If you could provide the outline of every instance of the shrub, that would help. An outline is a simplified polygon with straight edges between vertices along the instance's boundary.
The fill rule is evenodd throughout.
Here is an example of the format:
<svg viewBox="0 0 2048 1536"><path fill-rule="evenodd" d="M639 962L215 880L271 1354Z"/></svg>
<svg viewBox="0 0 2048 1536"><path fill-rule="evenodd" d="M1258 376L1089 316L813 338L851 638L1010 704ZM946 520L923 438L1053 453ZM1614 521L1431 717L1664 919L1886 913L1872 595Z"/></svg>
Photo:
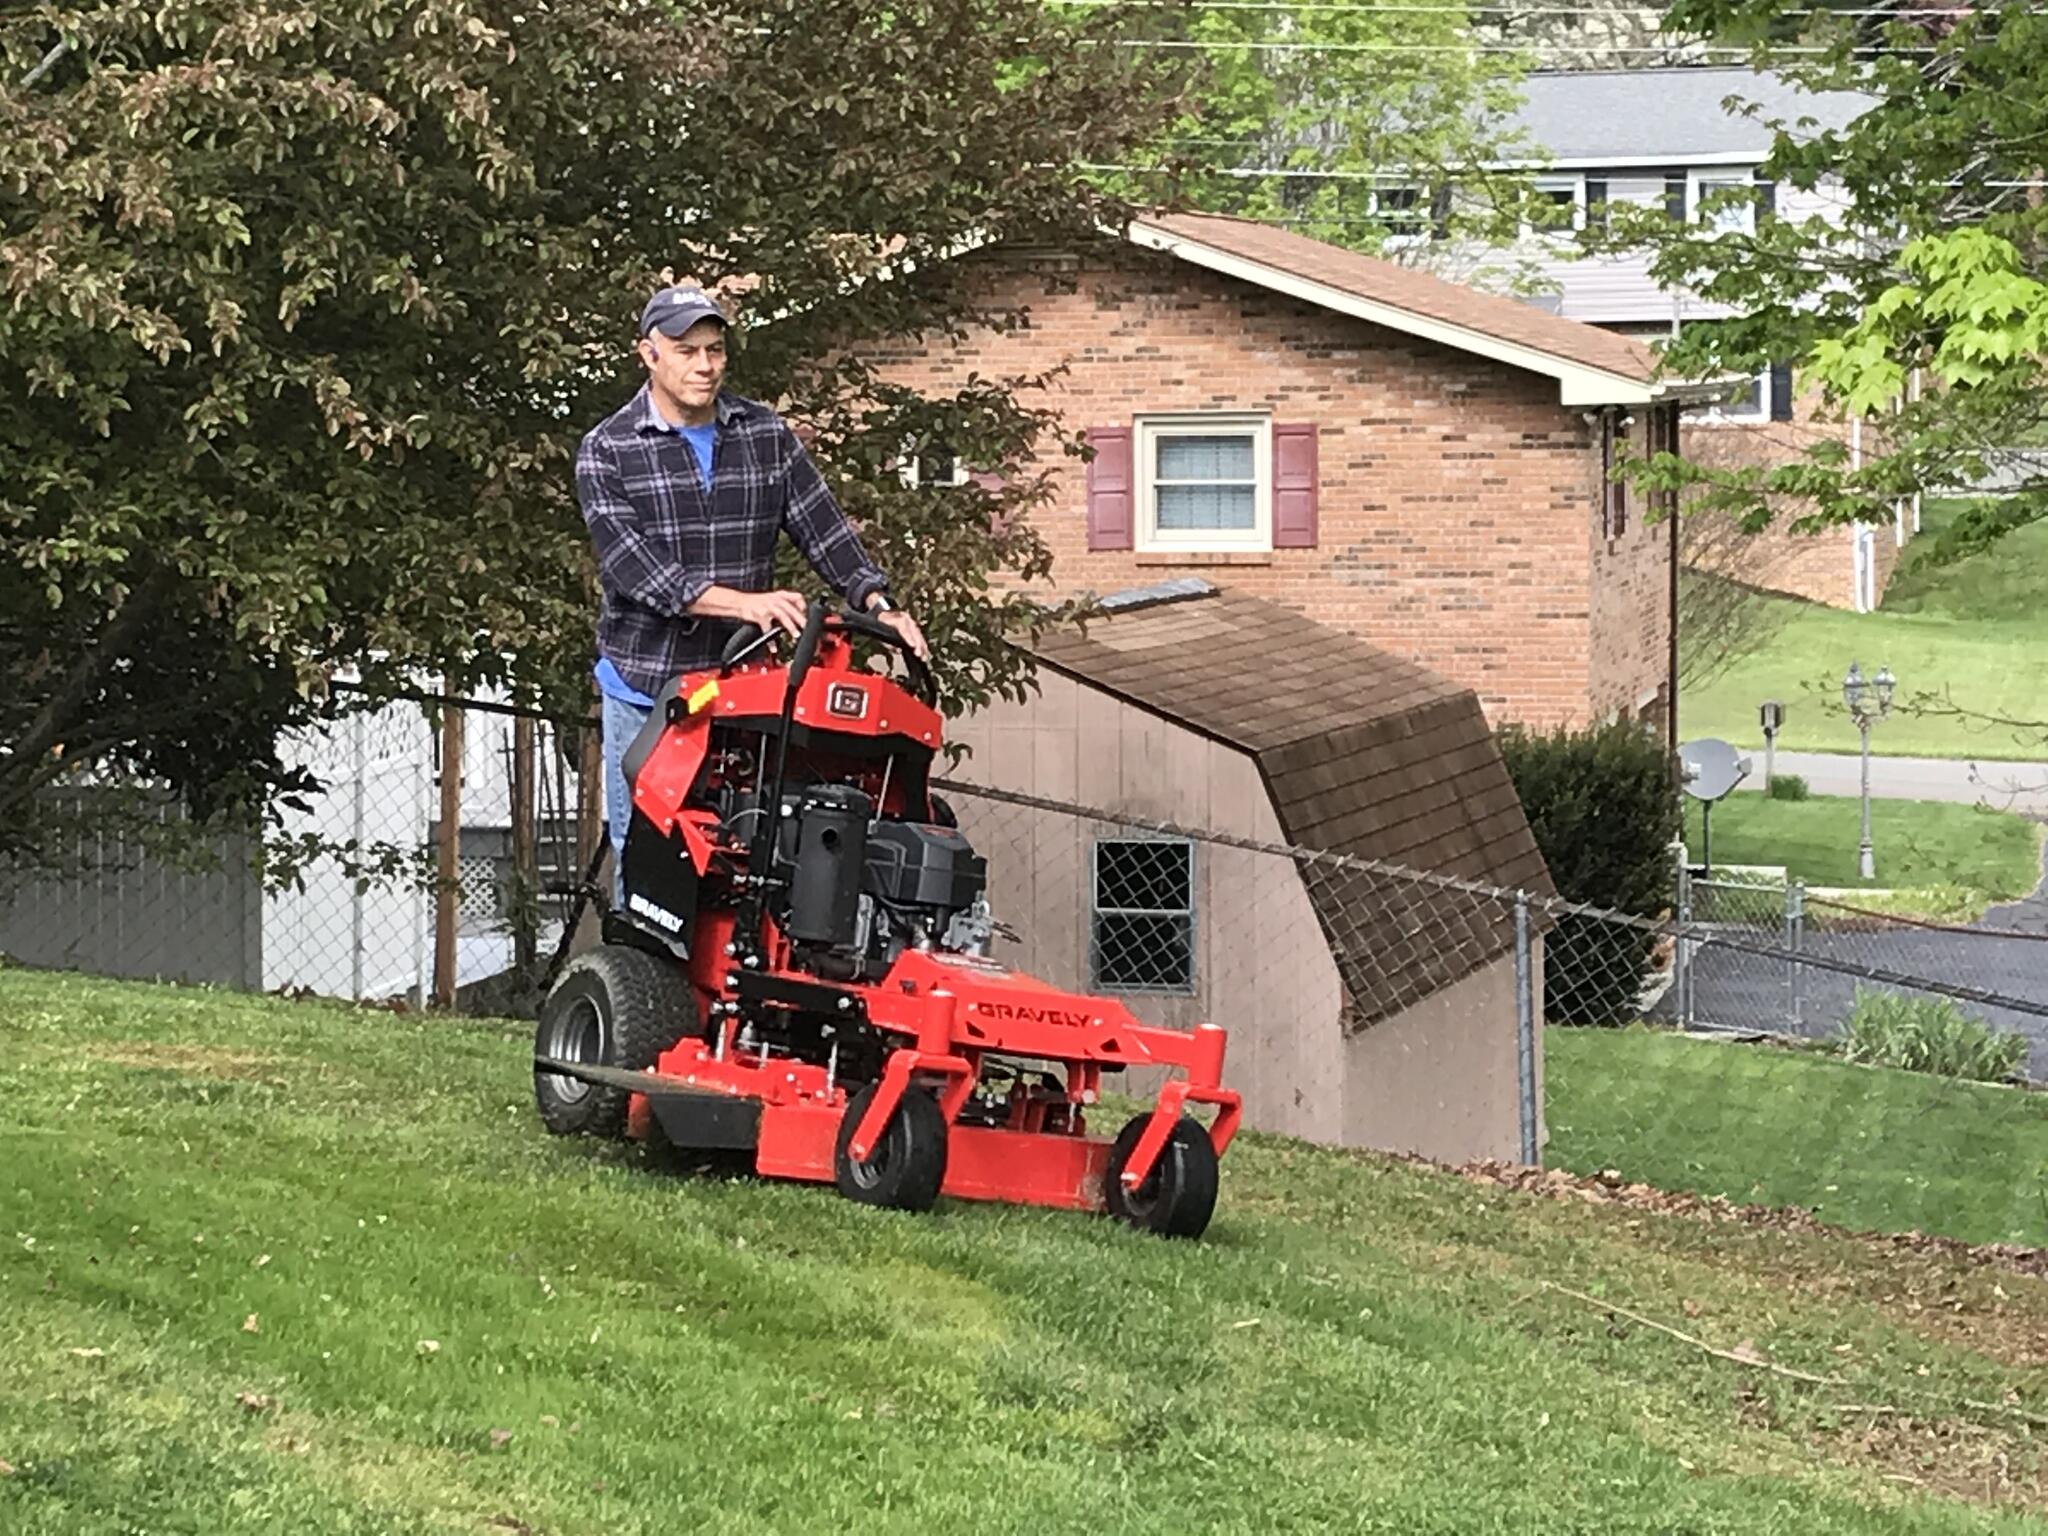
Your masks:
<svg viewBox="0 0 2048 1536"><path fill-rule="evenodd" d="M1976 1081L2001 1081L2016 1075L2026 1060L2027 1042L2018 1034L1996 1031L1966 1014L1953 1000L1941 997L1908 995L1858 987L1852 1009L1838 1036L1839 1051L1848 1060Z"/></svg>
<svg viewBox="0 0 2048 1536"><path fill-rule="evenodd" d="M1773 774L1767 789L1769 798L1781 801L1803 801L1809 798L1809 785L1803 777L1795 774Z"/></svg>
<svg viewBox="0 0 2048 1536"><path fill-rule="evenodd" d="M1512 725L1500 733L1501 748L1525 814L1561 897L1640 915L1652 915L1669 907L1672 880L1669 849L1680 833L1679 809L1668 756L1662 744L1639 725L1619 722L1586 730L1534 733ZM1633 1021L1652 963L1655 935L1591 919L1566 917L1545 938L1545 1016L1553 1022L1612 1025Z"/></svg>

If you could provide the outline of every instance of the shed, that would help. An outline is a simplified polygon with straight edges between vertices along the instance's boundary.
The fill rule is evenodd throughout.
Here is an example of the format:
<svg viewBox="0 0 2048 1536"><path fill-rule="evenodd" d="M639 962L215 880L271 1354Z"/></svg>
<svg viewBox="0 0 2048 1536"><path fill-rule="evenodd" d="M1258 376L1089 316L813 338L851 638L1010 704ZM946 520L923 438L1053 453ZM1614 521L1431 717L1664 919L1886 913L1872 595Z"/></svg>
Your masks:
<svg viewBox="0 0 2048 1536"><path fill-rule="evenodd" d="M1185 578L1105 598L1101 618L1034 642L1040 689L1027 703L995 703L952 728L971 753L955 778L997 793L958 796L959 818L990 862L991 903L1017 934L1004 957L1051 980L1120 995L1147 1021L1186 1027L1208 1019L1232 1030L1228 1078L1245 1095L1249 1125L1330 1143L1409 1151L1452 1160L1519 1156L1523 1147L1513 903L1470 886L1550 894L1549 880L1476 693L1277 603ZM1540 924L1530 958L1530 1019L1540 1019Z"/></svg>

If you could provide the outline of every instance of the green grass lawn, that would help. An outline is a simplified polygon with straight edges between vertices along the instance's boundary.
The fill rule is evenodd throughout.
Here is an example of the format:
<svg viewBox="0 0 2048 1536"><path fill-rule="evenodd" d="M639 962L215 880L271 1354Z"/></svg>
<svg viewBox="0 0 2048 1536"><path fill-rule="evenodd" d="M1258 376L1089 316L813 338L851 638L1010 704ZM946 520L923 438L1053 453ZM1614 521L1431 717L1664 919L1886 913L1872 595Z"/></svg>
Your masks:
<svg viewBox="0 0 2048 1536"><path fill-rule="evenodd" d="M1860 831L1860 802L1855 798L1814 796L1802 801L1771 800L1760 792L1739 792L1716 804L1712 814L1712 852L1715 863L1784 865L1792 877L1827 887L1953 888L1981 907L1987 901L2014 900L2031 892L2040 879L2040 830L2017 814L1957 803L1872 799L1871 824L1878 875L1867 883L1858 876L1857 853ZM1685 841L1696 862L1702 852L1700 804L1688 798L1685 804Z"/></svg>
<svg viewBox="0 0 2048 1536"><path fill-rule="evenodd" d="M528 1037L519 1028L13 971L0 977L0 1531L30 1533L233 1532L1116 1532L1663 1533L2012 1532L2042 1529L2048 1481L2031 1424L1999 1405L2048 1399L2048 1283L1842 1236L1703 1222L1509 1193L1430 1169L1253 1135L1226 1159L1219 1217L1202 1243L1165 1243L1089 1217L946 1202L928 1217L859 1208L821 1187L660 1173L624 1149L544 1138L529 1106ZM1709 1347L1827 1379L1816 1385L1727 1359L1564 1294L1569 1289L1668 1324ZM1640 1121L1662 1086L1630 1070L1612 1079ZM1768 1142L1723 1128L1718 1156L1770 1162ZM1567 1100L1565 1143L1591 1148L1587 1099ZM1569 1088L1610 1035L1557 1053Z"/></svg>
<svg viewBox="0 0 2048 1536"><path fill-rule="evenodd" d="M1867 672L1887 664L1900 679L1899 706L1872 733L1873 750L1895 755L2024 760L2048 758L2048 733L1973 724L1913 711L1913 698L1944 693L1966 708L2012 719L2048 721L2048 703L2038 681L2042 656L2048 648L2048 525L2038 524L2011 534L1990 549L1949 565L1937 565L1929 558L1940 533L1954 521L1959 503L1931 502L1924 509L1922 532L1908 547L1877 614L1858 615L1785 597L1756 598L1765 644L1705 684L1688 685L1681 695L1681 731L1685 737L1718 736L1759 750L1758 707L1765 699L1780 699L1790 711L1778 745L1794 751L1848 752L1859 750L1859 737L1840 701L1840 680L1850 661L1859 659Z"/></svg>
<svg viewBox="0 0 2048 1536"><path fill-rule="evenodd" d="M1667 1033L1551 1028L1544 1036L1549 1163L1586 1174L1612 1168L1630 1180L1755 1204L1804 1206L1829 1222L1857 1229L1931 1232L1972 1241L2048 1245L2048 1095L1844 1063L1823 1054L1695 1040Z"/></svg>

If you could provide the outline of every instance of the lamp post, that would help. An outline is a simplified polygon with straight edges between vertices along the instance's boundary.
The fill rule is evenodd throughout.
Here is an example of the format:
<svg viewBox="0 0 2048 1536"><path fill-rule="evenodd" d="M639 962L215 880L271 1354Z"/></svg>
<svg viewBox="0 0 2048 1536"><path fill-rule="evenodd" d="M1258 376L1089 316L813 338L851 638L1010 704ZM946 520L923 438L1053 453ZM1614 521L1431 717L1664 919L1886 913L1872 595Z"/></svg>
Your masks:
<svg viewBox="0 0 2048 1536"><path fill-rule="evenodd" d="M1852 661L1841 686L1844 702L1859 729L1861 740L1861 832L1859 848L1859 875L1864 880L1874 879L1874 855L1870 826L1870 727L1888 713L1896 682L1888 667L1881 667L1873 677L1865 678L1857 661Z"/></svg>

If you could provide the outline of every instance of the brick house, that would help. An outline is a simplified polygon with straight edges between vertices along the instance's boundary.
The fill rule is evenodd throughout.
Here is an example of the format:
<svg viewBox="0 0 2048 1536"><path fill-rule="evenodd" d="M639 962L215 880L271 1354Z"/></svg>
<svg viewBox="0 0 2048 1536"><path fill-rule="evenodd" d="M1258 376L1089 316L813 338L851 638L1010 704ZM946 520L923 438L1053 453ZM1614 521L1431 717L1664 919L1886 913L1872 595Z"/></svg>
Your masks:
<svg viewBox="0 0 2048 1536"><path fill-rule="evenodd" d="M991 247L957 258L944 277L1009 322L965 338L888 344L868 358L890 381L939 392L979 376L1068 371L1050 387L1064 426L1086 436L1094 455L1085 465L1048 443L1038 466L1053 474L1057 496L1035 515L1055 558L1051 582L1060 593L1107 592L1197 572L1250 596L1270 598L1476 692L1490 719L1548 726L1629 715L1668 725L1676 564L1671 521L1647 522L1628 489L1605 473L1624 450L1674 445L1679 407L1703 392L1660 379L1652 352L1638 341L1268 226L1227 217L1151 215L1082 249Z"/></svg>

